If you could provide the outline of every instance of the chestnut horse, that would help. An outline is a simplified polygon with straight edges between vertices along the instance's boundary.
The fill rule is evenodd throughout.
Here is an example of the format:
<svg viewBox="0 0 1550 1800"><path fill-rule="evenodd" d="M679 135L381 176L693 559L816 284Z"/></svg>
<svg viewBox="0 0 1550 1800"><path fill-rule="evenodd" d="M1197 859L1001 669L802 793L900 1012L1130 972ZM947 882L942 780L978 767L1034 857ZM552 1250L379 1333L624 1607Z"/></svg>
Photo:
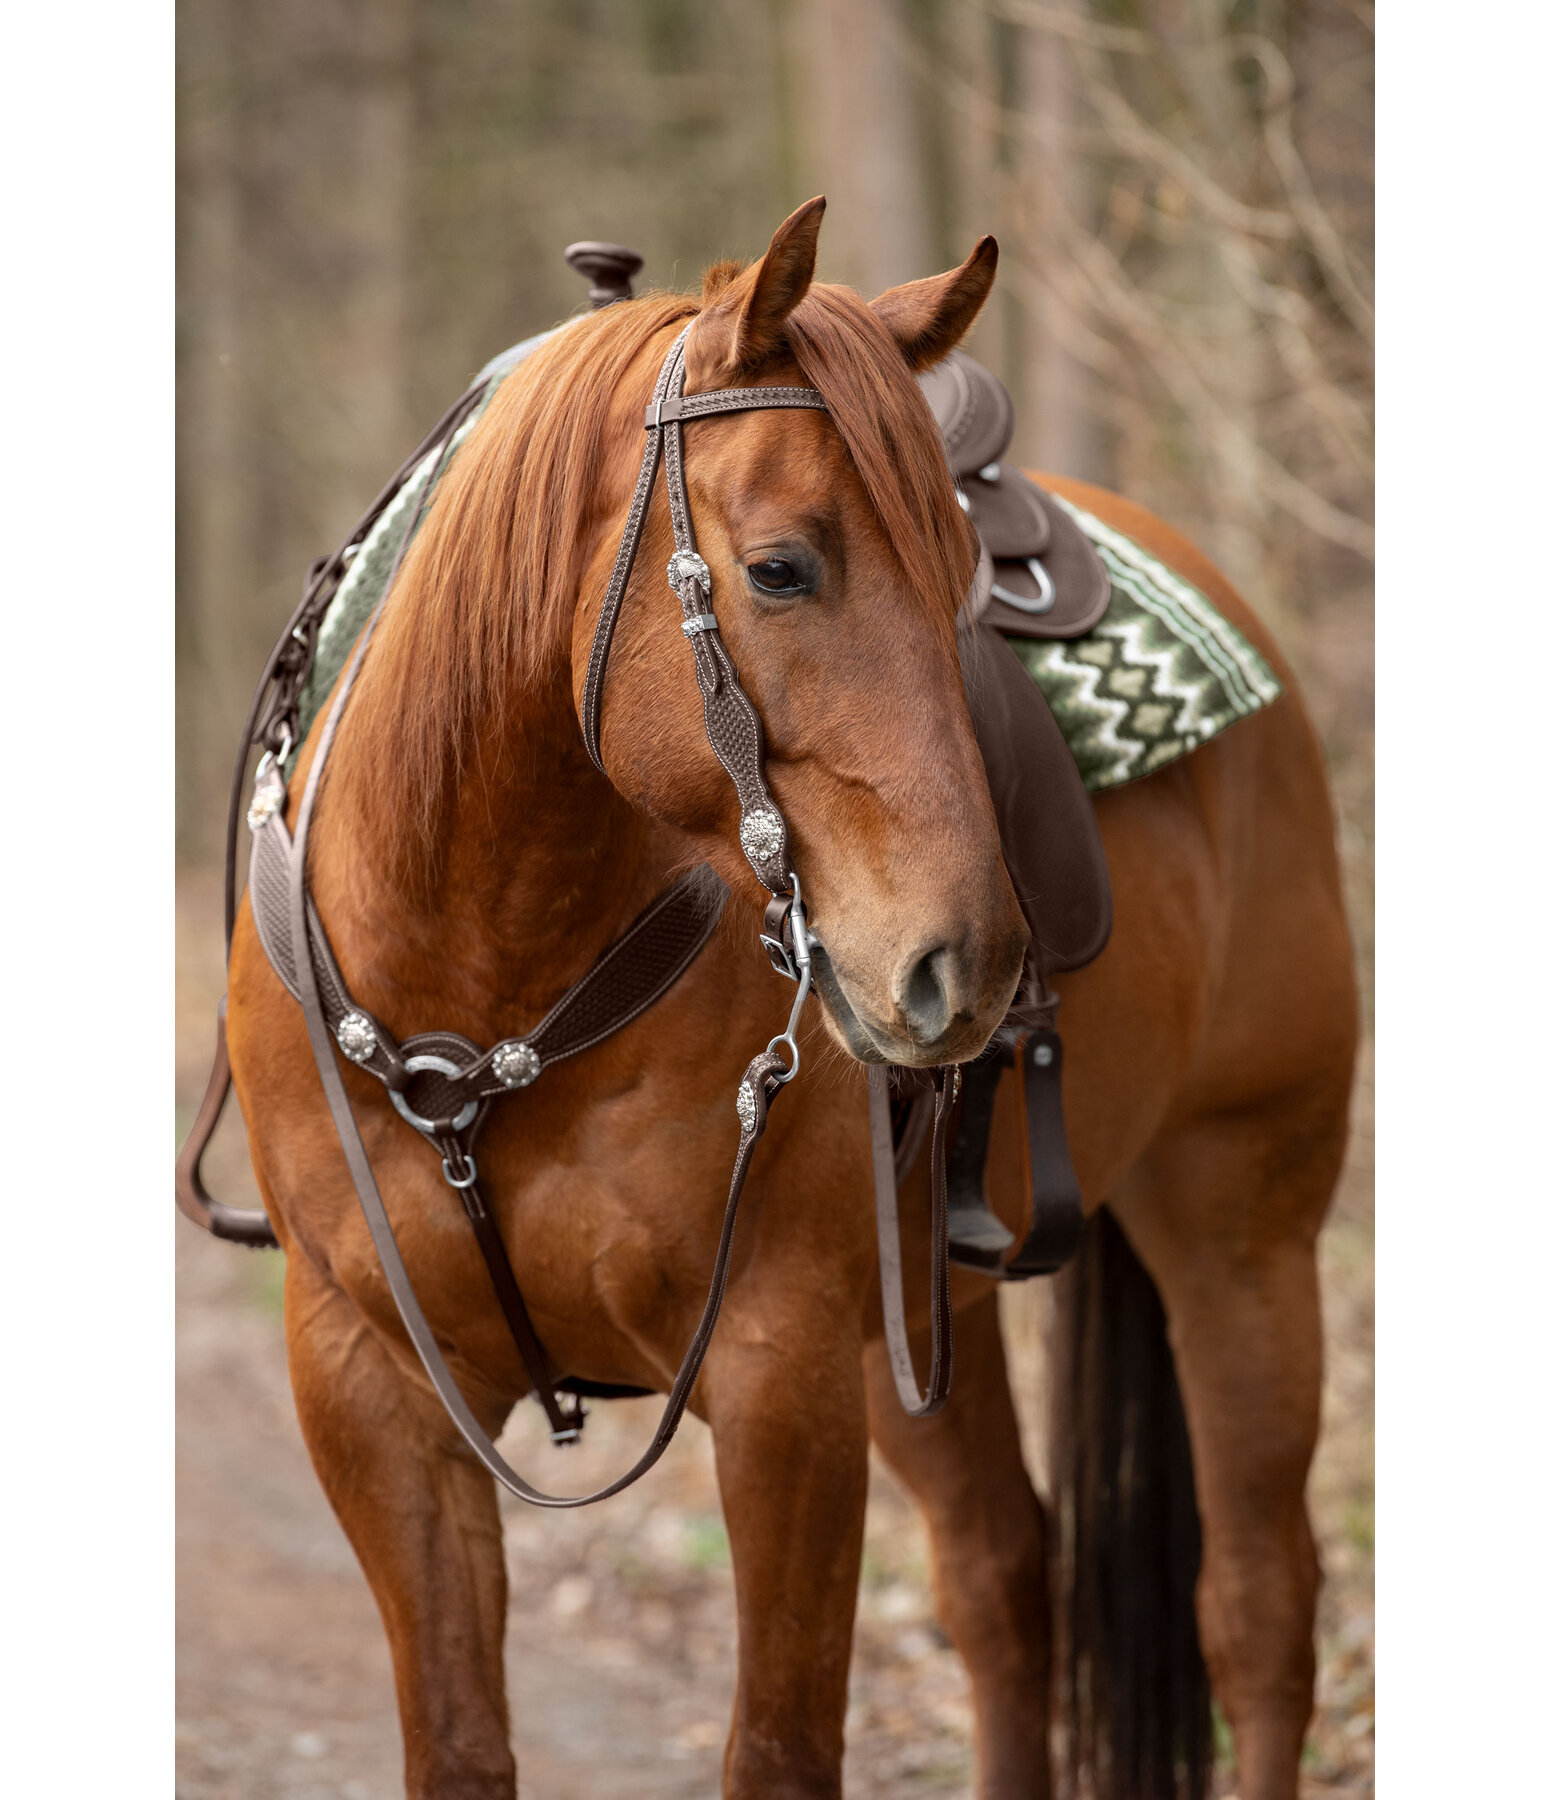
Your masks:
<svg viewBox="0 0 1550 1800"><path fill-rule="evenodd" d="M953 627L976 557L916 375L961 339L990 289L997 251L986 238L960 269L877 298L811 282L822 201L791 216L757 265L709 270L700 296L649 295L573 322L509 377L453 465L404 564L337 736L311 836L311 890L352 993L396 1034L452 1029L483 1045L528 1029L642 907L687 866L708 861L732 893L709 947L651 1012L493 1114L478 1157L534 1323L556 1366L593 1380L665 1390L699 1318L739 1128L731 1100L747 1056L782 1028L790 996L755 945L763 897L737 845L737 798L705 741L692 663L660 575L673 543L662 499L654 502L614 647L597 772L577 719L587 652L639 461L643 410L667 347L689 318L688 388L811 383L829 410L742 413L692 425L687 479L725 643L766 726L768 780L790 827L816 933L823 1018L802 1033L809 1066L771 1122L749 1178L723 1317L691 1404L711 1428L735 1575L740 1656L723 1791L766 1800L837 1796L871 1433L929 1520L940 1610L974 1685L980 1794L1018 1800L1051 1792L1052 1627L1045 1520L1020 1453L992 1282L957 1271L957 1378L947 1407L925 1422L902 1415L881 1345L864 1062L935 1065L974 1057L1011 1001L1025 942L961 685ZM1193 1627L1124 1604L1168 1588L1194 1602L1209 1681L1234 1734L1243 1800L1292 1796L1312 1698L1316 1561L1303 1495L1318 1424L1321 1346L1314 1242L1341 1159L1355 1033L1352 970L1319 748L1285 666L1252 614L1198 551L1137 507L1082 485L1041 476L1193 580L1271 659L1286 696L1192 755L1097 802L1115 894L1113 938L1097 964L1063 982L1069 1139L1085 1196L1116 1222L1088 1232L1111 1277L1083 1287L1089 1346L1143 1345L1124 1403L1184 1409L1183 1548L1132 1552L1107 1650L1089 1653L1076 1732L1111 1789L1159 1794L1202 1781ZM512 1796L515 1790L502 1650L507 1591L494 1483L464 1447L415 1360L372 1248L294 1004L269 966L244 904L230 961L229 1050L262 1194L286 1255L285 1324L295 1401L312 1460L376 1596L391 1645L411 1797ZM377 1082L343 1071L419 1297L475 1414L494 1435L526 1385L458 1199ZM1076 1445L1091 1503L1073 1507L1078 1551L1126 1508L1093 1445ZM994 1139L988 1184L1014 1230L1027 1218L1015 1133ZM900 1196L913 1281L925 1268L927 1199L918 1174ZM1153 1673L1128 1677L1112 1654L1128 1628ZM1106 1429L1076 1410L1069 1431Z"/></svg>

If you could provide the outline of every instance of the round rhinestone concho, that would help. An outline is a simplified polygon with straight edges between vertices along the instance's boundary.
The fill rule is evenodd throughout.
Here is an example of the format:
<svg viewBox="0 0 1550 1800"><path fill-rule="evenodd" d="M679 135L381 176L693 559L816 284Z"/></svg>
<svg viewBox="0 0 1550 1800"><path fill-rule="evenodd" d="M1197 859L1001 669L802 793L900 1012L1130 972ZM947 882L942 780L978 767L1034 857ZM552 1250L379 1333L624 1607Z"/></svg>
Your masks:
<svg viewBox="0 0 1550 1800"><path fill-rule="evenodd" d="M377 1037L372 1021L359 1011L351 1011L341 1019L336 1029L336 1038L343 1053L349 1060L358 1064L367 1062L377 1047Z"/></svg>
<svg viewBox="0 0 1550 1800"><path fill-rule="evenodd" d="M508 1089L519 1089L531 1084L540 1073L541 1063L538 1054L527 1043L511 1042L499 1046L492 1057L491 1068L497 1079Z"/></svg>
<svg viewBox="0 0 1550 1800"><path fill-rule="evenodd" d="M686 550L676 550L667 563L667 579L672 590L682 602L686 585L689 579L696 579L700 586L702 600L708 602L711 594L711 573L704 559L697 552Z"/></svg>
<svg viewBox="0 0 1550 1800"><path fill-rule="evenodd" d="M270 767L256 784L247 815L247 821L250 831L256 832L264 827L275 814L282 811L286 802L286 788L277 771Z"/></svg>
<svg viewBox="0 0 1550 1800"><path fill-rule="evenodd" d="M768 863L779 853L783 839L783 823L778 813L768 807L755 807L742 818L739 832L740 842L747 856L756 863Z"/></svg>

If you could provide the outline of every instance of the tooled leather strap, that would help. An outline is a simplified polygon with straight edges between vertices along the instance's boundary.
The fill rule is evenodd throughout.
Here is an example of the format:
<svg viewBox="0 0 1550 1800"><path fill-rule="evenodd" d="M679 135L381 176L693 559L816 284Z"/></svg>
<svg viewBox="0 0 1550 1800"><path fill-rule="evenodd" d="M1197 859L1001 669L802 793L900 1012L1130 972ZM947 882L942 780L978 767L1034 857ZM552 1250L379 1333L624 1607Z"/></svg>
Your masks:
<svg viewBox="0 0 1550 1800"><path fill-rule="evenodd" d="M910 1349L904 1289L887 1065L872 1064L867 1073L883 1319L891 1369L901 1406L910 1417L930 1417L945 1404L951 1384L953 1349L945 1173L945 1121L953 1099L952 1069L930 1070L936 1088L931 1153L930 1256L931 1360L924 1394L917 1383Z"/></svg>
<svg viewBox="0 0 1550 1800"><path fill-rule="evenodd" d="M237 907L237 847L247 783L247 761L255 741L274 752L294 730L294 709L314 656L318 629L350 558L426 456L446 446L485 395L490 380L484 376L467 389L422 440L379 493L346 540L331 556L320 558L309 569L302 600L277 639L257 684L239 741L229 792L224 864L224 938L229 961ZM232 1088L226 1048L223 999L217 1013L217 1047L204 1099L177 1161L175 1179L176 1204L187 1217L219 1238L256 1248L279 1248L272 1226L263 1210L238 1208L212 1198L203 1187L201 1164ZM400 549L399 562L413 534L411 529Z"/></svg>
<svg viewBox="0 0 1550 1800"><path fill-rule="evenodd" d="M450 1053L460 1066L457 1075L406 1070L405 1059L427 1051L450 1054L435 1032L396 1043L388 1029L351 996L314 905L308 900L309 935L326 1021L351 1060L399 1094L414 1082L416 1112L452 1119L470 1100L485 1101L531 1085L547 1067L591 1048L631 1023L668 992L705 946L722 916L728 891L707 867L701 866L687 872L653 900L527 1034L505 1039L483 1052L460 1041ZM254 921L270 964L293 998L301 999L290 927L289 894L294 850L282 816L277 812L254 832L249 888Z"/></svg>
<svg viewBox="0 0 1550 1800"><path fill-rule="evenodd" d="M531 1084L552 1064L580 1053L626 1026L668 991L708 941L724 910L727 889L703 868L688 872L652 903L524 1037L508 1039L484 1052L452 1033L423 1033L396 1044L389 1032L351 997L312 900L308 898L309 946L326 1024L351 1061L384 1082L404 1114L440 1152L449 1183L457 1189L509 1330L555 1441L568 1442L580 1435L581 1412L563 1405L554 1386L555 1373L533 1327L498 1226L484 1201L469 1146L484 1120L489 1100ZM294 998L301 999L290 926L291 840L278 810L255 830L249 892L260 939L272 967ZM210 1229L236 1237L246 1218L230 1219L200 1192L210 1210Z"/></svg>
<svg viewBox="0 0 1550 1800"><path fill-rule="evenodd" d="M763 730L759 715L739 683L711 607L711 573L697 549L684 472L683 424L722 413L769 409L828 410L820 393L809 387L762 387L716 390L684 397L685 349L690 323L673 343L662 366L644 422L648 438L629 513L595 630L583 694L582 731L592 760L603 770L600 746L601 697L612 638L635 559L659 465L664 463L675 548L667 577L681 603L685 633L692 645L708 741L736 787L740 808L739 842L757 877L772 894L791 888L788 830L765 779Z"/></svg>
<svg viewBox="0 0 1550 1800"><path fill-rule="evenodd" d="M275 643L257 684L239 743L229 789L224 868L224 929L228 959L237 909L237 849L247 787L247 760L255 741L273 750L284 740L276 732L295 725L294 708L314 657L318 629L351 556L361 548L370 531L429 453L446 447L483 398L489 386L489 376L476 380L429 431L378 494L344 543L330 556L318 559L309 569L303 597ZM401 546L399 562L413 534L412 529Z"/></svg>

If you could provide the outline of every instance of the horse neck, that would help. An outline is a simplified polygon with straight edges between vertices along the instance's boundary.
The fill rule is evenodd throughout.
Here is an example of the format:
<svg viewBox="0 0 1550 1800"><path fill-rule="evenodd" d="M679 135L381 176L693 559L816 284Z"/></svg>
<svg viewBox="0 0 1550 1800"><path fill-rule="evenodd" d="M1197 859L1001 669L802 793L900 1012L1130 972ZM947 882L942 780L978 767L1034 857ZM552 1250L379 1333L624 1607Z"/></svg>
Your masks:
<svg viewBox="0 0 1550 1800"><path fill-rule="evenodd" d="M311 856L312 888L348 978L364 985L357 998L401 1029L447 1028L476 1038L528 1027L665 884L673 855L661 829L632 810L587 758L574 711L568 661L543 683L510 693L472 728L436 823L434 841L407 860L391 782L351 753L350 733L341 731ZM362 705L391 705L394 698L362 682Z"/></svg>
<svg viewBox="0 0 1550 1800"><path fill-rule="evenodd" d="M331 763L312 882L326 923L355 939L355 947L393 987L411 990L435 979L474 1008L485 991L506 995L521 1010L550 1003L682 866L682 841L629 806L591 763L582 740L572 689L571 644L579 571L591 567L639 468L639 407L679 316L668 316L596 404L610 404L622 430L590 480L591 502L572 519L554 491L514 498L508 471L489 461L466 465L462 499L453 498L457 468L403 571L405 613L387 617L367 659ZM514 504L565 533L569 554L541 561L550 590L527 595L529 630L509 640L497 628L523 586L506 563L456 557L456 548L483 544L489 510L503 517ZM526 441L525 472L554 471L566 460ZM395 757L396 738L408 721L427 747L421 756ZM497 422L510 440L523 437L520 412ZM440 762L439 792L413 776ZM546 389L524 403L553 406Z"/></svg>

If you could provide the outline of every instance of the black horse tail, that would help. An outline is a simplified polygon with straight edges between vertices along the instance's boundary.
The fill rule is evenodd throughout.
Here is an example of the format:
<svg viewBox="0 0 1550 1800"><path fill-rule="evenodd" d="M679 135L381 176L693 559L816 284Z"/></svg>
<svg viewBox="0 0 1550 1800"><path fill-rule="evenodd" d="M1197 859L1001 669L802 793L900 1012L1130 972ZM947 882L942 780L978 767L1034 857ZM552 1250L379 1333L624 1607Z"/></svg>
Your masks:
<svg viewBox="0 0 1550 1800"><path fill-rule="evenodd" d="M1059 1284L1055 1332L1052 1478L1056 1532L1055 1603L1060 1672L1056 1711L1064 1716L1065 1790L1109 1800L1204 1800L1211 1783L1213 1738L1210 1687L1198 1640L1193 1602L1202 1549L1190 1448L1160 1295L1116 1220L1104 1207L1088 1221L1081 1250Z"/></svg>

